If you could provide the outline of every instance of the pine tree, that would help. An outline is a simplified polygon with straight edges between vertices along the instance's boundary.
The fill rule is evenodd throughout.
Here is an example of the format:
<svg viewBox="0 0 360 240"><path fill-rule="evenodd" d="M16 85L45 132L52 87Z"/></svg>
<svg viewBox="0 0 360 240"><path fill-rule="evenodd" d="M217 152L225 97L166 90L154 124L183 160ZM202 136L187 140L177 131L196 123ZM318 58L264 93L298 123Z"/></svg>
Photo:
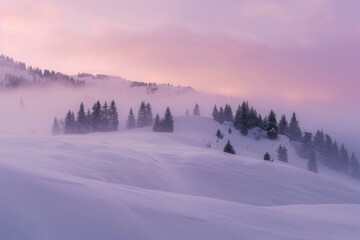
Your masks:
<svg viewBox="0 0 360 240"><path fill-rule="evenodd" d="M167 107L164 117L164 126L162 126L162 127L165 133L166 132L173 132L174 130L174 123L172 115L169 107Z"/></svg>
<svg viewBox="0 0 360 240"><path fill-rule="evenodd" d="M231 127L229 127L228 132L230 134L232 134L232 131Z"/></svg>
<svg viewBox="0 0 360 240"><path fill-rule="evenodd" d="M289 136L290 140L295 141L301 142L302 138L302 133L300 128L299 125L298 121L296 117L296 113L294 112L290 121L289 128Z"/></svg>
<svg viewBox="0 0 360 240"><path fill-rule="evenodd" d="M226 153L232 154L236 154L236 153L233 147L230 142L230 140L228 140L227 144L225 146L223 151Z"/></svg>
<svg viewBox="0 0 360 240"><path fill-rule="evenodd" d="M270 139L277 139L278 137L278 133L279 129L278 127L275 113L271 110L269 115L268 118L267 130L267 134Z"/></svg>
<svg viewBox="0 0 360 240"><path fill-rule="evenodd" d="M132 108L130 108L129 114L128 116L126 128L129 129L134 129L136 127L136 123L134 115Z"/></svg>
<svg viewBox="0 0 360 240"><path fill-rule="evenodd" d="M313 147L312 144L312 133L306 132L305 131L303 139L303 143L300 152L300 156L304 158L308 159L310 155L310 151L311 151Z"/></svg>
<svg viewBox="0 0 360 240"><path fill-rule="evenodd" d="M77 132L82 134L86 133L86 116L84 106L83 102L82 104L81 102L78 113L77 114L76 124L77 128Z"/></svg>
<svg viewBox="0 0 360 240"><path fill-rule="evenodd" d="M52 134L55 135L59 135L60 133L60 129L57 118L55 117L53 122L52 129Z"/></svg>
<svg viewBox="0 0 360 240"><path fill-rule="evenodd" d="M196 116L200 116L200 108L197 102L196 104L193 111L193 115Z"/></svg>
<svg viewBox="0 0 360 240"><path fill-rule="evenodd" d="M224 136L221 132L219 128L216 133L216 137L220 139L223 139Z"/></svg>
<svg viewBox="0 0 360 240"><path fill-rule="evenodd" d="M248 135L249 123L249 107L247 102L243 102L241 108L241 118L240 127L240 131L242 135L246 136Z"/></svg>
<svg viewBox="0 0 360 240"><path fill-rule="evenodd" d="M75 118L73 113L69 110L65 118L64 125L64 133L66 134L70 134L75 133Z"/></svg>
<svg viewBox="0 0 360 240"><path fill-rule="evenodd" d="M314 173L318 173L316 158L316 154L314 150L312 149L311 148L309 155L309 160L307 166L308 170L314 172Z"/></svg>
<svg viewBox="0 0 360 240"><path fill-rule="evenodd" d="M218 122L221 124L223 124L225 119L224 112L223 108L221 106L220 108Z"/></svg>
<svg viewBox="0 0 360 240"><path fill-rule="evenodd" d="M226 105L224 109L224 121L233 122L234 120L234 118L231 106L230 105Z"/></svg>
<svg viewBox="0 0 360 240"><path fill-rule="evenodd" d="M152 109L150 103L147 103L145 110L145 122L146 126L151 126L153 123L153 116Z"/></svg>
<svg viewBox="0 0 360 240"><path fill-rule="evenodd" d="M109 123L109 130L112 131L118 131L119 120L118 119L118 113L115 102L116 101L112 100L110 105L109 112L109 119L108 117Z"/></svg>
<svg viewBox="0 0 360 240"><path fill-rule="evenodd" d="M142 101L140 106L137 117L137 123L136 125L138 128L145 127L147 123L146 116L146 106L144 101Z"/></svg>
<svg viewBox="0 0 360 240"><path fill-rule="evenodd" d="M348 152L345 147L344 144L342 144L340 150L340 163L339 168L340 170L347 171L349 167L349 156Z"/></svg>
<svg viewBox="0 0 360 240"><path fill-rule="evenodd" d="M153 127L153 131L155 132L159 132L161 131L160 118L158 114L156 114L156 115Z"/></svg>
<svg viewBox="0 0 360 240"><path fill-rule="evenodd" d="M352 153L350 161L350 173L353 177L358 178L360 178L360 166L357 158L354 153Z"/></svg>
<svg viewBox="0 0 360 240"><path fill-rule="evenodd" d="M241 117L242 115L241 110L241 106L239 105L236 111L234 119L234 123L233 124L234 128L240 130Z"/></svg>
<svg viewBox="0 0 360 240"><path fill-rule="evenodd" d="M109 131L110 127L109 129L109 111L107 102L105 102L101 110L101 119L100 130L103 131Z"/></svg>
<svg viewBox="0 0 360 240"><path fill-rule="evenodd" d="M269 153L267 152L266 152L263 159L267 161L270 161L271 159L271 157Z"/></svg>
<svg viewBox="0 0 360 240"><path fill-rule="evenodd" d="M86 116L86 133L88 133L92 131L92 116L90 111L88 108Z"/></svg>
<svg viewBox="0 0 360 240"><path fill-rule="evenodd" d="M254 127L259 127L258 118L256 110L252 107L251 106L249 113L249 120L248 125L249 129L256 128Z"/></svg>
<svg viewBox="0 0 360 240"><path fill-rule="evenodd" d="M213 109L213 111L212 116L214 120L218 122L219 120L219 112L216 105L215 105Z"/></svg>
<svg viewBox="0 0 360 240"><path fill-rule="evenodd" d="M288 136L289 132L289 128L288 123L286 119L286 116L284 115L282 115L280 120L279 123L279 134L283 135Z"/></svg>
<svg viewBox="0 0 360 240"><path fill-rule="evenodd" d="M325 153L325 137L323 131L317 130L317 131L314 137L314 140L313 144L315 149L320 152L320 154L324 155Z"/></svg>
<svg viewBox="0 0 360 240"><path fill-rule="evenodd" d="M96 132L101 130L101 122L102 118L101 109L101 105L99 101L98 101L93 105L92 110L92 117L91 119L93 132L94 131Z"/></svg>

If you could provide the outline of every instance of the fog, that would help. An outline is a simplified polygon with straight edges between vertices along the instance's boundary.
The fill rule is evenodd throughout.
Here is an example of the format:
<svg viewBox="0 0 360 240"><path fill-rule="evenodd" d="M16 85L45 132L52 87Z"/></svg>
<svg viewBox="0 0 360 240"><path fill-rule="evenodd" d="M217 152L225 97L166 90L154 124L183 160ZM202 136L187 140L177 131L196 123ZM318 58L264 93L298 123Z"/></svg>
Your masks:
<svg viewBox="0 0 360 240"><path fill-rule="evenodd" d="M105 101L109 102L114 99L118 108L120 124L119 129L124 128L130 107L132 107L136 116L141 101L150 102L155 117L156 112L162 117L168 105L174 116L184 116L187 108L191 114L195 103L199 103L202 115L210 117L215 103L218 107L227 104L231 104L234 114L238 105L244 100L240 97L229 97L213 95L186 88L179 88L162 85L156 93L150 95L145 93L146 87L139 87L129 88L126 84L114 85L110 82L105 81L102 85L90 85L81 88L59 87L34 88L0 92L0 109L1 113L0 124L0 133L7 134L27 135L31 134L42 135L50 135L53 117L64 118L68 110L77 112L81 101L85 104L86 109L91 109L92 105L99 99L102 105ZM260 114L265 115L272 109L276 112L279 120L281 114L286 114L288 120L295 109L302 130L313 132L321 128L340 144L344 143L350 152L354 151L360 156L360 144L357 138L360 134L360 129L357 122L360 116L359 111L351 107L337 106L327 106L323 104L306 104L283 102L259 97L259 98L248 99L250 104L256 108ZM19 103L23 99L24 107Z"/></svg>

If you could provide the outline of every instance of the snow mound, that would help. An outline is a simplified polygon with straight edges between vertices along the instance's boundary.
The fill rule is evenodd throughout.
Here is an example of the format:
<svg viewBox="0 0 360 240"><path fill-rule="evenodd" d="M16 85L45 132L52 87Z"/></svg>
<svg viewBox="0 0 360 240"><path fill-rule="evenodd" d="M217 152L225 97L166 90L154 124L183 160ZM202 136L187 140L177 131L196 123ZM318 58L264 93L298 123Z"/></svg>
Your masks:
<svg viewBox="0 0 360 240"><path fill-rule="evenodd" d="M273 142L265 138L263 133L257 129L251 131L248 137L243 137L234 128L231 135L227 131L230 125L220 125L209 118L199 117L176 117L174 133L154 133L148 128L132 130L122 130L116 133L96 133L87 135L43 136L28 136L0 135L0 186L2 190L0 200L0 232L3 239L277 239L358 239L360 234L360 187L356 181L320 168L320 175L306 171L306 160L298 158L285 136ZM262 156L267 151L275 158L275 151L279 143L289 148L289 163L263 161ZM234 156L221 152L228 138L239 155ZM214 136L218 128L225 134L223 141Z"/></svg>

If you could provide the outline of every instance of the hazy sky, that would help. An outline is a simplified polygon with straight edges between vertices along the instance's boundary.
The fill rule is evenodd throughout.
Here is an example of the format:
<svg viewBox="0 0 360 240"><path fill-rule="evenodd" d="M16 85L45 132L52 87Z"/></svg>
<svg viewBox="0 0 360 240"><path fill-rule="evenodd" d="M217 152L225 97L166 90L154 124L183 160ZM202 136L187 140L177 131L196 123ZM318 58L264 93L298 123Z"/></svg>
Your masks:
<svg viewBox="0 0 360 240"><path fill-rule="evenodd" d="M328 112L341 110L339 114L356 111L360 104L359 90L360 62L360 1L356 0L173 0L141 0L135 1L125 0L0 0L0 52L42 68L48 68L71 74L79 72L106 73L117 75L133 80L167 82L183 85L190 85L198 89L222 94L242 96L248 98L281 104L289 109L311 106L314 112Z"/></svg>

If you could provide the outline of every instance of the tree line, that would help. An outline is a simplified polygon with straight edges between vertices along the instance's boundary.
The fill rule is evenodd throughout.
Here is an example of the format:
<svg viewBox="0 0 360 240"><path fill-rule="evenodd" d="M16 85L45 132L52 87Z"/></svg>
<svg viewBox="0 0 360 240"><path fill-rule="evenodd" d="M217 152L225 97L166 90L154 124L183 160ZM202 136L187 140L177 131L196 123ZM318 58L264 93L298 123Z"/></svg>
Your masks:
<svg viewBox="0 0 360 240"><path fill-rule="evenodd" d="M55 116L52 127L52 133L55 135L62 134L84 134L94 132L107 132L118 131L119 121L118 111L114 100L113 99L108 107L107 101L102 105L99 100L94 104L91 110L89 108L85 112L85 107L83 103L81 103L77 114L69 110L64 118L60 120ZM142 101L138 111L137 117L136 119L132 108L130 108L128 117L126 123L126 128L128 129L141 128L151 126L153 126L153 132L174 132L174 121L169 107L167 108L163 119L161 119L157 113L154 123L153 118L152 108L150 104Z"/></svg>
<svg viewBox="0 0 360 240"><path fill-rule="evenodd" d="M273 110L266 116L262 117L254 107L250 107L248 102L244 101L237 109L234 115L230 105L226 104L224 108L222 107L218 110L216 104L213 109L212 116L214 120L222 124L226 121L232 123L233 127L238 130L241 135L247 136L250 129L259 128L266 131L268 138L272 140L277 139L279 134L283 135L288 137L290 141L300 143L300 146L297 150L298 155L308 160L307 166L310 171L314 172L318 172L317 165L317 161L321 161L328 167L335 170L342 171L360 179L360 166L359 161L353 152L350 156L344 144L339 147L337 141L332 139L329 134L325 134L322 130L318 130L314 136L312 133L302 131L295 112L293 112L289 123L285 115L281 115L279 122L277 120L277 116ZM277 150L278 160L288 162L287 148L280 145ZM217 132L218 138L223 138L222 132ZM267 160L270 156L267 152L263 158ZM228 146L231 145L230 140L225 149L232 149Z"/></svg>

